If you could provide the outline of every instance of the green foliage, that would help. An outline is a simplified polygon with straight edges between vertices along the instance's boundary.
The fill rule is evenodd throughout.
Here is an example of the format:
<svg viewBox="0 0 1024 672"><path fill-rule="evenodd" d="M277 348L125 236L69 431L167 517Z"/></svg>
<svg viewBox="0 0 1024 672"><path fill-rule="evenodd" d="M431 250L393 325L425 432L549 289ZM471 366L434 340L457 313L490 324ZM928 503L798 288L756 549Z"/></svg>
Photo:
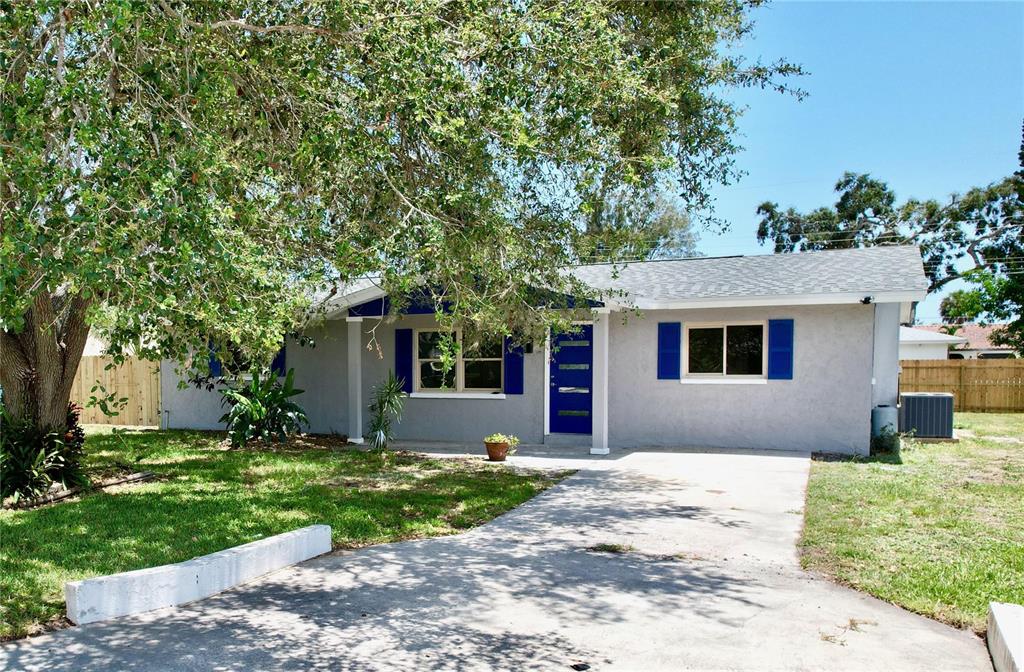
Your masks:
<svg viewBox="0 0 1024 672"><path fill-rule="evenodd" d="M0 498L12 497L16 500L35 497L47 491L53 482L50 474L59 458L58 446L59 436L56 432L44 432L35 427L33 423L22 420L4 421L3 435L0 439Z"/></svg>
<svg viewBox="0 0 1024 672"><path fill-rule="evenodd" d="M484 443L504 443L508 445L508 450L507 454L511 455L515 454L517 447L520 443L520 439L514 435L508 435L500 433L494 433L484 438Z"/></svg>
<svg viewBox="0 0 1024 672"><path fill-rule="evenodd" d="M84 475L83 468L83 463L85 455L85 433L79 422L80 418L81 408L71 402L68 407L64 434L61 438L61 459L53 474L54 481L62 483L66 487L84 484L87 480Z"/></svg>
<svg viewBox="0 0 1024 672"><path fill-rule="evenodd" d="M585 218L585 232L580 245L580 258L589 262L641 260L698 256L697 245L698 235L689 216L668 188L641 190L623 188L613 195L598 193L587 207Z"/></svg>
<svg viewBox="0 0 1024 672"><path fill-rule="evenodd" d="M302 424L309 424L304 410L291 399L304 391L293 387L294 369L289 369L282 384L273 372L254 372L248 383L238 387L229 387L222 390L223 402L231 407L221 418L219 422L225 422L232 447L241 447L251 440L258 440L265 443L286 441L289 435L300 432Z"/></svg>
<svg viewBox="0 0 1024 672"><path fill-rule="evenodd" d="M404 381L396 377L393 371L389 370L388 377L374 388L374 398L369 407L370 414L370 422L369 431L366 437L373 449L383 451L393 439L392 430L392 422L399 422L403 409L405 395L402 388Z"/></svg>
<svg viewBox="0 0 1024 672"><path fill-rule="evenodd" d="M870 446L870 454L874 456L877 455L887 455L898 456L900 451L901 436L889 426L884 426L878 434L871 437Z"/></svg>
<svg viewBox="0 0 1024 672"><path fill-rule="evenodd" d="M516 435L507 435L500 433L494 433L483 438L485 443L507 443L510 448L518 445L520 441Z"/></svg>
<svg viewBox="0 0 1024 672"><path fill-rule="evenodd" d="M866 174L847 173L836 183L837 200L834 205L803 213L791 208L784 210L772 201L761 204L756 213L762 218L757 233L759 243L772 243L776 253L900 244L919 244L933 292L956 279L966 280L972 287L956 291L944 300L941 308L944 320L951 322L1013 320L1009 326L1000 330L995 340L1024 351L1024 194L1024 141L1021 142L1021 170L1001 181L952 196L947 204L911 199L899 205L889 185Z"/></svg>
<svg viewBox="0 0 1024 672"><path fill-rule="evenodd" d="M280 334L303 327L344 282L374 272L397 306L420 284L451 308L444 321L487 325L496 335L535 329L573 317L530 308L529 287L583 296L587 290L558 270L579 259L580 220L596 184L609 191L668 182L687 212L706 209L711 184L733 178L737 105L731 90L749 86L789 91L785 80L801 71L788 63L746 63L733 48L753 31L747 14L759 2L624 3L612 0L483 4L414 0L396 5L355 0L71 3L42 0L7 3L0 14L3 142L0 165L4 228L0 237L0 325L16 332L34 324L26 315L39 292L60 292L103 331L115 358L132 348L145 358L170 358L202 370L208 339L223 356L231 346L262 361L279 347Z"/></svg>
<svg viewBox="0 0 1024 672"><path fill-rule="evenodd" d="M940 303L940 315L949 328L943 330L949 334L955 334L959 326L965 323L975 321L983 313L981 298L977 292L962 289L950 292Z"/></svg>
<svg viewBox="0 0 1024 672"><path fill-rule="evenodd" d="M941 305L943 320L953 322L978 321L982 323L1005 322L1006 326L993 331L991 339L995 344L1013 347L1019 355L1024 355L1024 137L1019 151L1020 167L1015 174L988 187L970 190L955 203L958 220L973 223L979 238L970 249L973 258L981 263L962 275L968 283L968 289L955 291Z"/></svg>
<svg viewBox="0 0 1024 672"><path fill-rule="evenodd" d="M42 430L29 418L13 418L0 406L0 490L0 500L10 497L15 501L42 495L55 483L67 488L83 485L88 482L82 469L85 435L78 422L80 410L73 404L68 407L66 427L63 432Z"/></svg>
<svg viewBox="0 0 1024 672"><path fill-rule="evenodd" d="M87 407L98 407L105 416L111 417L115 417L119 415L121 410L125 408L129 400L128 397L118 397L116 391L109 391L101 384L97 382L92 387L90 391L90 396L86 404Z"/></svg>

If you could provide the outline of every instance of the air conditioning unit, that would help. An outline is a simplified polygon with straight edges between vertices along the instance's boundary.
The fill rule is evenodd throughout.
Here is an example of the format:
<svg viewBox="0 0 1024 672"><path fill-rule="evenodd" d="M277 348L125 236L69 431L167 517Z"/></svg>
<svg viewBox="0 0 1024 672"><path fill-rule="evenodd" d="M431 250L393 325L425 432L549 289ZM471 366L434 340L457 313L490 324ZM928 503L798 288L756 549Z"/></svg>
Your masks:
<svg viewBox="0 0 1024 672"><path fill-rule="evenodd" d="M899 428L900 433L912 432L914 436L922 438L953 438L953 418L954 398L952 393L925 393L904 393L900 395Z"/></svg>

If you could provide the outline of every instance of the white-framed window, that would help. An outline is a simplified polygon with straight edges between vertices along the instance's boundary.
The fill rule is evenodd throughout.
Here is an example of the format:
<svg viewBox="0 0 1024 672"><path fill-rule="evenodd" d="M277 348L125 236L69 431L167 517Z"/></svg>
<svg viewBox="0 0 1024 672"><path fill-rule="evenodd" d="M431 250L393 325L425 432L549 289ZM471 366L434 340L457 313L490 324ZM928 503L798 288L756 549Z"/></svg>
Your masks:
<svg viewBox="0 0 1024 672"><path fill-rule="evenodd" d="M449 391L454 392L500 392L503 388L503 338L468 340L459 329L455 333L456 342L460 345L454 368L444 372L441 357L442 331L437 329L416 329L416 358L414 391L419 392Z"/></svg>
<svg viewBox="0 0 1024 672"><path fill-rule="evenodd" d="M684 340L683 364L685 377L697 378L761 379L767 375L766 322L760 321L687 325Z"/></svg>

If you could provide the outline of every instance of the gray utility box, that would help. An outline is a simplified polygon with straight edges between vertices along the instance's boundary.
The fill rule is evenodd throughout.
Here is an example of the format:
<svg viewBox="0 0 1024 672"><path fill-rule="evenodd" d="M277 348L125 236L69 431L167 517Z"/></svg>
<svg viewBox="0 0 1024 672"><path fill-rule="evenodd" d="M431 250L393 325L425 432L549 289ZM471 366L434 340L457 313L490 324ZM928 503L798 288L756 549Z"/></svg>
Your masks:
<svg viewBox="0 0 1024 672"><path fill-rule="evenodd" d="M902 393L900 397L899 420L899 433L913 432L914 436L924 438L953 438L953 418L954 398L952 393Z"/></svg>

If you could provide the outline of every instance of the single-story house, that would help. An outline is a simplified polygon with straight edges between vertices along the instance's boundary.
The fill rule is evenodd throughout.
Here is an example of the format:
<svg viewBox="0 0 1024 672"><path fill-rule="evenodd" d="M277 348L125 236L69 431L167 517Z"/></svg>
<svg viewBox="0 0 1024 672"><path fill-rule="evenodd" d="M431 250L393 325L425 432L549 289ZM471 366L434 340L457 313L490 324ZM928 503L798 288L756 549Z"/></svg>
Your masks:
<svg viewBox="0 0 1024 672"><path fill-rule="evenodd" d="M950 348L966 343L967 339L960 336L954 336L938 331L900 326L899 355L900 360L945 360L949 358Z"/></svg>
<svg viewBox="0 0 1024 672"><path fill-rule="evenodd" d="M912 305L925 297L927 285L919 249L907 245L833 251L586 265L567 269L605 297L576 333L550 335L546 342L514 346L511 341L466 347L453 371L443 372L437 360L437 324L433 313L390 315L388 297L370 281L355 282L335 299L324 323L308 332L317 344L312 348L286 342L284 367L293 368L312 432L364 435L372 389L392 370L403 379L408 396L396 436L406 440L476 443L493 431L517 434L525 443L590 446L593 454L606 454L611 447L677 446L807 450L866 454L869 448L871 411L877 405L896 406L898 390L899 325L910 320ZM218 393L192 387L178 389L173 363L162 363L163 427L216 429L222 410Z"/></svg>
<svg viewBox="0 0 1024 672"><path fill-rule="evenodd" d="M972 323L958 325L955 335L964 339L964 343L949 354L949 359L1003 359L1014 358L1018 355L1011 346L993 344L991 339L992 331L1007 325L1003 324L995 324L983 325ZM949 325L919 325L914 329L925 330L940 333L943 329L947 329Z"/></svg>

